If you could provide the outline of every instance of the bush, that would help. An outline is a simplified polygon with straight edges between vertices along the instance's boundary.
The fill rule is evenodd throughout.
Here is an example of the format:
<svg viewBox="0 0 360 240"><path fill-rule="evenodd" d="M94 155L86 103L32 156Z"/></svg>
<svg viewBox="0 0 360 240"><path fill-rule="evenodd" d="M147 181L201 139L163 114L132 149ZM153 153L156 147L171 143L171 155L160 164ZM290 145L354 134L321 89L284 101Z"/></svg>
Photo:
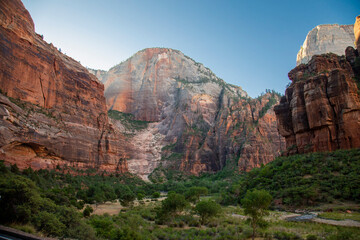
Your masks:
<svg viewBox="0 0 360 240"><path fill-rule="evenodd" d="M33 221L36 228L40 231L44 232L49 235L52 236L62 236L66 227L62 222L60 222L58 218L54 214L42 211L35 215Z"/></svg>
<svg viewBox="0 0 360 240"><path fill-rule="evenodd" d="M311 235L307 235L306 240L317 240L318 239L317 236L310 234Z"/></svg>
<svg viewBox="0 0 360 240"><path fill-rule="evenodd" d="M96 232L96 236L103 238L109 239L111 236L111 231L115 229L114 224L112 220L109 216L104 215L102 216L96 215L92 215L89 220L89 224L94 228Z"/></svg>
<svg viewBox="0 0 360 240"><path fill-rule="evenodd" d="M279 232L275 232L274 235L275 239L280 240L301 240L303 239L299 236L293 233Z"/></svg>
<svg viewBox="0 0 360 240"><path fill-rule="evenodd" d="M87 205L83 212L83 216L85 217L89 217L92 212L93 212L93 208L92 207L88 205L88 207Z"/></svg>

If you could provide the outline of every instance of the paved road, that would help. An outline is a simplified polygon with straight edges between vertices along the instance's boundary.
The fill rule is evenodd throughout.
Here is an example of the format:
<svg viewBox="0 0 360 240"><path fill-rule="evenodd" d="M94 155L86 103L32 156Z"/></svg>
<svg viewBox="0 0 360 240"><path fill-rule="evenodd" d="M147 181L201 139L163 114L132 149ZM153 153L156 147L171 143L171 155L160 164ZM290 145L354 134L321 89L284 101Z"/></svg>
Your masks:
<svg viewBox="0 0 360 240"><path fill-rule="evenodd" d="M18 238L7 235L0 233L0 240L23 240L20 238Z"/></svg>
<svg viewBox="0 0 360 240"><path fill-rule="evenodd" d="M42 240L46 238L44 238L38 237L28 233L23 232L19 230L8 227L7 227L0 225L0 240ZM47 239L49 239L48 237Z"/></svg>

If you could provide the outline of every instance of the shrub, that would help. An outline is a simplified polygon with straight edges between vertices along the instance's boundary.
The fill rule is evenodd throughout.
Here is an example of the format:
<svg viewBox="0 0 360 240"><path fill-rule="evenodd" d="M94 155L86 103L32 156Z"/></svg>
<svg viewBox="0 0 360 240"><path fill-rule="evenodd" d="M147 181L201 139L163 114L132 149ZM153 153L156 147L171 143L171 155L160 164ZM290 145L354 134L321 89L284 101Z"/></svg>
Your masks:
<svg viewBox="0 0 360 240"><path fill-rule="evenodd" d="M93 208L92 207L88 205L88 207L87 205L83 212L83 216L85 217L89 217L92 212L93 212Z"/></svg>
<svg viewBox="0 0 360 240"><path fill-rule="evenodd" d="M311 235L307 235L306 240L317 240L318 239L317 236L310 234Z"/></svg>
<svg viewBox="0 0 360 240"><path fill-rule="evenodd" d="M38 230L42 231L51 236L62 236L66 227L63 223L61 223L57 217L54 214L41 211L43 212L40 212L34 216L34 221L35 226Z"/></svg>

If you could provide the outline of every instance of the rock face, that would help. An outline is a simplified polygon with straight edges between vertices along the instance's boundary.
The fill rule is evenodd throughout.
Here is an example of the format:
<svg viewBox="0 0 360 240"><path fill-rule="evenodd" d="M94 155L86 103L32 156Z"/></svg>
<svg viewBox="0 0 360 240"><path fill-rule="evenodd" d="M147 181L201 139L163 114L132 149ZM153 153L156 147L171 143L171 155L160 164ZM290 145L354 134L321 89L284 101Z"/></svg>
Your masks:
<svg viewBox="0 0 360 240"><path fill-rule="evenodd" d="M0 159L12 163L16 163L22 168L30 166L34 168L54 167L58 164L64 164L82 167L94 167L100 169L126 171L126 162L120 160L124 155L120 147L122 137L114 135L114 130L108 122L107 111L103 94L104 85L76 61L58 51L54 46L43 41L42 37L34 32L34 24L28 12L19 0L0 1L0 88L2 93L0 97Z"/></svg>
<svg viewBox="0 0 360 240"><path fill-rule="evenodd" d="M176 50L156 48L142 50L131 58L106 72L97 70L92 74L76 61L58 51L54 46L43 41L42 37L34 32L34 24L29 14L19 0L0 1L0 159L12 164L16 163L20 168L53 168L59 165L67 165L82 169L95 168L100 171L117 172L132 171L147 180L149 174L160 175L170 169L195 174L206 171L210 172L217 171L228 165L246 171L272 160L280 153L285 141L277 132L275 115L272 106L279 101L279 95L270 91L256 99L252 99L239 87L228 84L217 77L207 68ZM113 113L112 120L108 118L107 109ZM105 84L106 101L103 93Z"/></svg>
<svg viewBox="0 0 360 240"><path fill-rule="evenodd" d="M327 54L313 57L309 64L296 66L296 68L289 72L289 77L292 83L286 90L285 96L281 100L279 105L274 107L278 122L278 127L280 134L286 138L286 145L288 154L311 152L316 151L332 151L338 149L343 149L356 148L360 147L360 101L357 86L354 78L359 80L359 76L355 76L352 67L355 66L357 52L353 48L349 47L346 51L348 61L344 56L340 57L334 54Z"/></svg>
<svg viewBox="0 0 360 240"><path fill-rule="evenodd" d="M354 26L355 44L355 46L359 51L360 47L360 15L356 17L356 20Z"/></svg>
<svg viewBox="0 0 360 240"><path fill-rule="evenodd" d="M317 26L312 30L308 34L302 46L297 55L296 65L298 66L303 63L307 63L311 60L312 56L317 55L328 53L333 53L341 56L345 54L345 49L349 46L354 46L354 25L325 24Z"/></svg>
<svg viewBox="0 0 360 240"><path fill-rule="evenodd" d="M140 51L124 62L114 67L107 72L96 70L91 71L104 83L106 100L108 109L132 114L138 120L154 122L150 125L161 135L161 149L151 151L157 161L153 164L150 156L137 158L135 164L130 157L127 164L140 166L137 169L133 168L133 172L137 173L138 169L143 169L141 174L151 172L156 169L154 176L163 169L181 170L188 173L197 174L201 172L206 172L218 171L231 162L238 166L239 170L247 170L273 160L280 153L280 149L284 144L284 139L278 135L276 128L276 119L272 107L280 98L277 94L268 92L257 99L250 99L245 92L239 87L228 84L217 77L207 68L176 50L163 48L153 48ZM144 150L149 145L143 140Z"/></svg>

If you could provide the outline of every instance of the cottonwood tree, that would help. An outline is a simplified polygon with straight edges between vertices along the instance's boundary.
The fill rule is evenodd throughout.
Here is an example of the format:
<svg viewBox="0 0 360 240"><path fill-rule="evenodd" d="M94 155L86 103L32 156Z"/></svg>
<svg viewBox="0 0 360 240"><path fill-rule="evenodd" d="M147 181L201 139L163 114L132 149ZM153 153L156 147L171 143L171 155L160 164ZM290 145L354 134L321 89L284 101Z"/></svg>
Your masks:
<svg viewBox="0 0 360 240"><path fill-rule="evenodd" d="M263 190L256 190L256 189L252 191L247 191L247 192L244 198L241 202L244 209L245 215L248 215L250 218L250 224L253 230L252 237L253 240L254 240L255 236L256 230L260 223L264 222L264 221L263 217L267 215L268 215L268 209L271 203L272 199L272 197L267 191Z"/></svg>
<svg viewBox="0 0 360 240"><path fill-rule="evenodd" d="M201 223L204 224L206 220L207 220L212 217L214 217L219 214L221 210L221 206L219 204L212 200L207 200L209 201L204 200L199 202L198 202L195 208L195 212L200 215L201 219Z"/></svg>
<svg viewBox="0 0 360 240"><path fill-rule="evenodd" d="M156 218L161 222L165 221L168 217L170 217L172 221L176 215L177 215L187 207L188 203L183 195L175 193L170 193L166 199L162 201L160 210L158 209Z"/></svg>
<svg viewBox="0 0 360 240"><path fill-rule="evenodd" d="M185 196L188 201L195 203L199 201L200 200L200 196L203 196L208 194L208 189L205 187L192 187L186 192Z"/></svg>

